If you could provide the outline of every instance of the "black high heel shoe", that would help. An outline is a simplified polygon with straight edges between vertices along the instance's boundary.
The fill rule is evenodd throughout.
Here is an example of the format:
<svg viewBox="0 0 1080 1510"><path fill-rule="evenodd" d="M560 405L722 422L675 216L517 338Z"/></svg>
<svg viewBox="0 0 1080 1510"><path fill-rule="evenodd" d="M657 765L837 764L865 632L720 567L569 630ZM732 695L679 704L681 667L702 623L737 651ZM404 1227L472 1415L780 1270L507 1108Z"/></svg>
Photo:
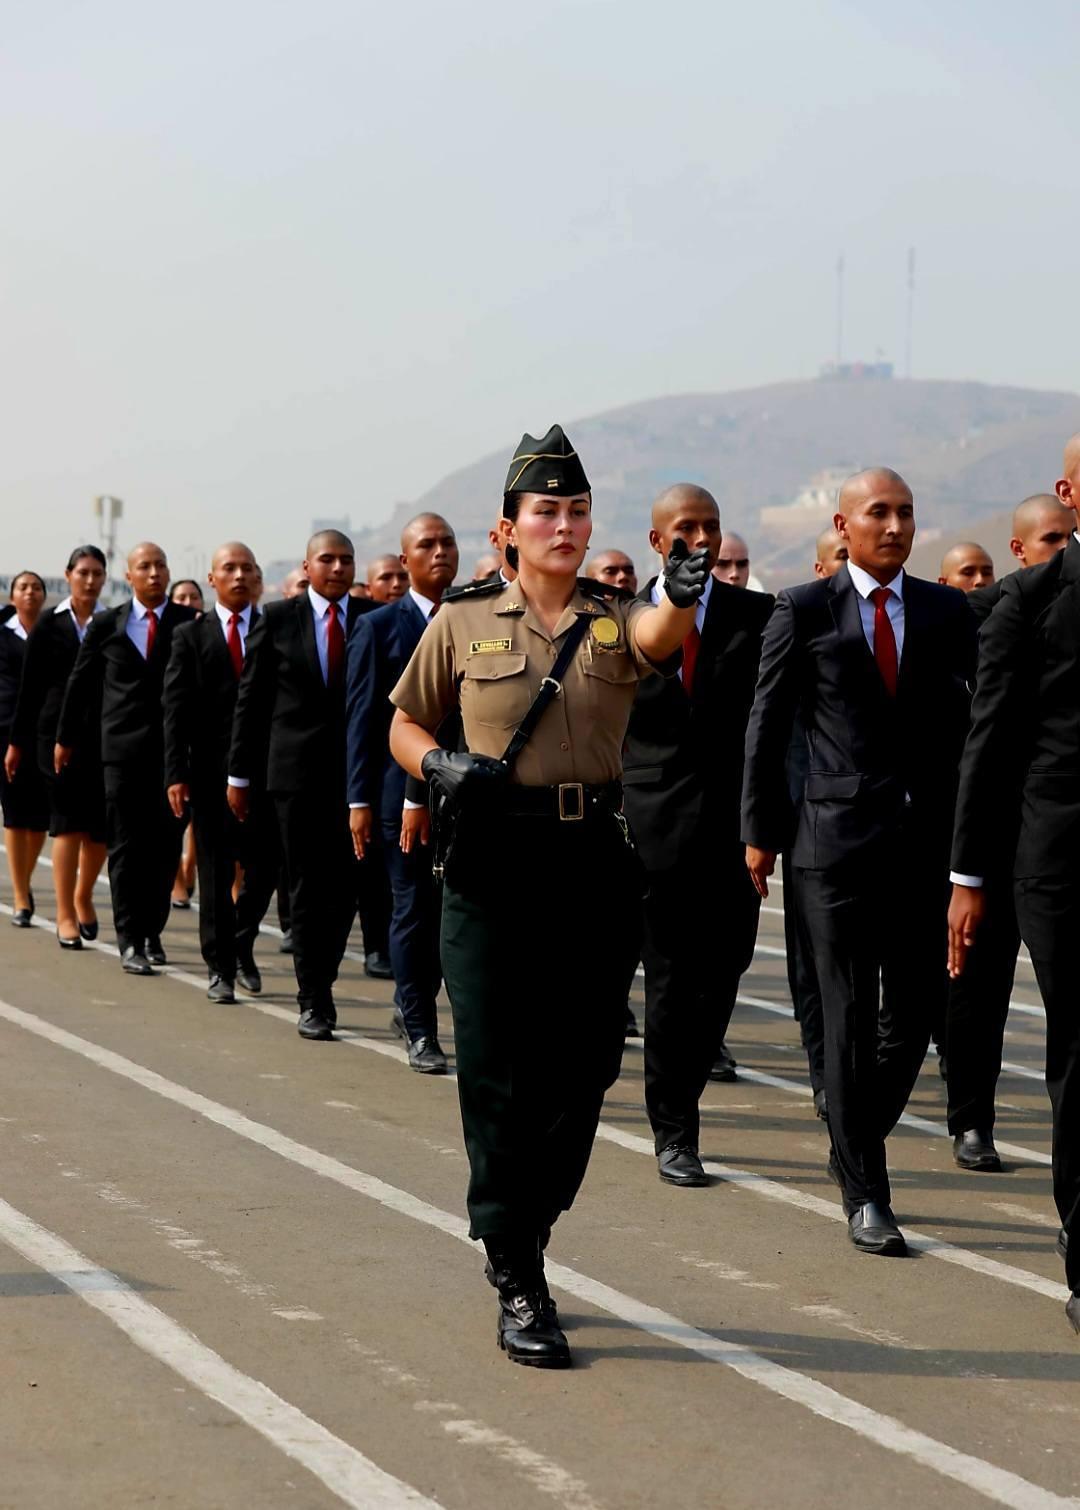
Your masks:
<svg viewBox="0 0 1080 1510"><path fill-rule="evenodd" d="M29 928L35 911L35 902L32 888L28 888L29 907L15 910L12 915L12 926L20 928Z"/></svg>
<svg viewBox="0 0 1080 1510"><path fill-rule="evenodd" d="M80 938L88 942L93 942L98 938L99 928L98 919L86 924L79 920L78 926Z"/></svg>
<svg viewBox="0 0 1080 1510"><path fill-rule="evenodd" d="M57 929L56 937L59 945L63 950L82 950L82 939L78 935L73 938L63 938Z"/></svg>

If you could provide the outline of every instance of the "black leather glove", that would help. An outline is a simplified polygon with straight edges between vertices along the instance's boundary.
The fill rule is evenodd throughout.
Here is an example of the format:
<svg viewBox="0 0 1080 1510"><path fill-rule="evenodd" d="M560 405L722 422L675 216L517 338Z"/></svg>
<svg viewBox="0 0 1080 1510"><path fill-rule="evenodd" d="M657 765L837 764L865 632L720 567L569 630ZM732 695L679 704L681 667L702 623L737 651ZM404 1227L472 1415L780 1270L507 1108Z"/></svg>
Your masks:
<svg viewBox="0 0 1080 1510"><path fill-rule="evenodd" d="M430 787L439 794L456 810L483 805L498 795L505 783L508 774L506 766L499 760L488 756L455 752L437 748L429 751L422 759L422 772Z"/></svg>
<svg viewBox="0 0 1080 1510"><path fill-rule="evenodd" d="M665 591L676 608L687 608L696 604L704 592L709 576L708 554L706 548L702 548L690 553L684 540L676 538L665 564Z"/></svg>

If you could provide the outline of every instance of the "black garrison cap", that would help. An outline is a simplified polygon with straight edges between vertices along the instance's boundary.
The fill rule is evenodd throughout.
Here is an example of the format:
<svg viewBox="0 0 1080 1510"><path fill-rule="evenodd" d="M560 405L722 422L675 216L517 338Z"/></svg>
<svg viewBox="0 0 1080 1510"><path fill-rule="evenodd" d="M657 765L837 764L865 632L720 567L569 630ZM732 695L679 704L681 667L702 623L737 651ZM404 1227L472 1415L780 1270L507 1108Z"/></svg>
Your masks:
<svg viewBox="0 0 1080 1510"><path fill-rule="evenodd" d="M556 424L539 440L528 434L524 435L518 445L508 471L503 493L522 492L569 496L589 491L590 486L581 462L560 425Z"/></svg>

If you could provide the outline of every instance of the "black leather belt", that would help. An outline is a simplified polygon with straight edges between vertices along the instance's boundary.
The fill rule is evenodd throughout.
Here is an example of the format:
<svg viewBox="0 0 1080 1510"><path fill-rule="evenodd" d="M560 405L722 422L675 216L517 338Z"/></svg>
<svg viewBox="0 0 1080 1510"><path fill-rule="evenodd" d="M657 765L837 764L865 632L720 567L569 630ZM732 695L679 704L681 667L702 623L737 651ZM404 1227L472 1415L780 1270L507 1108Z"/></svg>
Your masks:
<svg viewBox="0 0 1080 1510"><path fill-rule="evenodd" d="M620 811L622 802L622 783L615 781L600 785L566 783L550 786L527 786L511 784L506 787L501 800L504 813L513 816L541 817L564 822L574 822Z"/></svg>

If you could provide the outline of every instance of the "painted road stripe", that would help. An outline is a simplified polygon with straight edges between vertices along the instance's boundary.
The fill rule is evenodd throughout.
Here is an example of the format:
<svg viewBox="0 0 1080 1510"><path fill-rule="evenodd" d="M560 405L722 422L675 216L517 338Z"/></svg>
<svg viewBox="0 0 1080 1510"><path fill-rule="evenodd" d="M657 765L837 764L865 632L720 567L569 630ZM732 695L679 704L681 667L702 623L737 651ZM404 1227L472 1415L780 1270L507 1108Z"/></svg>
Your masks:
<svg viewBox="0 0 1080 1510"><path fill-rule="evenodd" d="M250 1426L277 1449L303 1466L346 1504L358 1510L439 1510L438 1503L380 1469L376 1464L255 1379L245 1375L136 1292L116 1274L99 1267L59 1237L0 1198L0 1239L118 1327L141 1349Z"/></svg>
<svg viewBox="0 0 1080 1510"><path fill-rule="evenodd" d="M850 1431L882 1449L904 1457L1013 1510L1080 1510L1080 1501L1054 1493L997 1466L956 1449L844 1395L817 1380L778 1363L740 1344L715 1336L559 1263L545 1265L552 1285L657 1338L726 1367L739 1376ZM379 1179L307 1146L220 1103L8 1003L0 1001L0 1017L178 1105L283 1158L473 1247L465 1221ZM363 1505L432 1504L421 1499L375 1501L369 1497ZM87 1264L64 1243L61 1270L74 1258L76 1268ZM107 1293L88 1289L85 1298Z"/></svg>

